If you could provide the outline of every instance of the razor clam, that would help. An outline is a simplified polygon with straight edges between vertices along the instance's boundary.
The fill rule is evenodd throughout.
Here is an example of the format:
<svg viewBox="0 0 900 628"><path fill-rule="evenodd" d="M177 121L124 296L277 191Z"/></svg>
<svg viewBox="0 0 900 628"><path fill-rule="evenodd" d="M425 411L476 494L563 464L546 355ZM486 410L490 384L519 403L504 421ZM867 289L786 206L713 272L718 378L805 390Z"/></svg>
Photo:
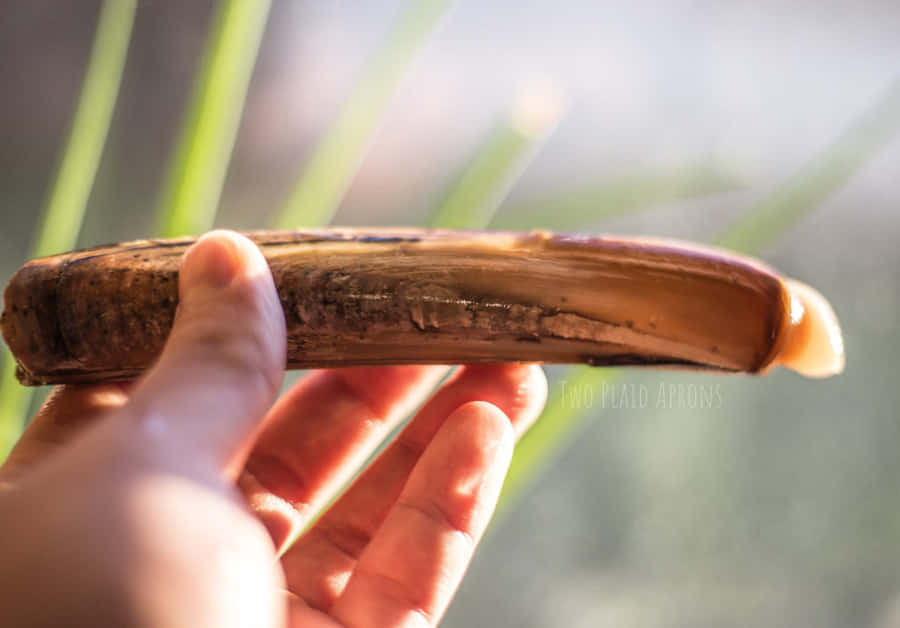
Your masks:
<svg viewBox="0 0 900 628"><path fill-rule="evenodd" d="M334 229L315 231L261 231L247 233L267 258L282 302L288 334L288 368L311 368L392 364L529 362L667 366L729 372L762 373L779 362L809 376L828 376L843 369L843 351L837 319L825 300L810 287L782 278L760 262L719 250L674 241L529 233L402 229ZM25 385L95 382L136 377L156 360L170 331L178 301L177 281L180 258L194 239L134 241L32 260L15 273L6 287L0 329L18 363L18 378Z"/></svg>

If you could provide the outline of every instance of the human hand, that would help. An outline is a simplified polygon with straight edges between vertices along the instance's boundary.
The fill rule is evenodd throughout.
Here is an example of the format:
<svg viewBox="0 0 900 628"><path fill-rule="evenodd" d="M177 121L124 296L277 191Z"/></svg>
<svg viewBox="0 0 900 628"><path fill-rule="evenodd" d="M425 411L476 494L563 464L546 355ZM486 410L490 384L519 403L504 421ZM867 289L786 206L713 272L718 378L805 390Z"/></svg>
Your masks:
<svg viewBox="0 0 900 628"><path fill-rule="evenodd" d="M538 414L546 396L546 381L538 366L464 367L429 397L403 432L318 521L311 520L392 428L427 397L445 367L389 367L320 371L310 374L274 403L281 385L286 351L283 315L265 259L249 240L227 231L203 237L185 256L180 275L180 304L170 339L155 367L135 383L56 388L0 470L0 610L7 625L174 626L430 626L437 623L450 601L490 517L509 462L514 437L522 433ZM289 540L308 527L295 544Z"/></svg>

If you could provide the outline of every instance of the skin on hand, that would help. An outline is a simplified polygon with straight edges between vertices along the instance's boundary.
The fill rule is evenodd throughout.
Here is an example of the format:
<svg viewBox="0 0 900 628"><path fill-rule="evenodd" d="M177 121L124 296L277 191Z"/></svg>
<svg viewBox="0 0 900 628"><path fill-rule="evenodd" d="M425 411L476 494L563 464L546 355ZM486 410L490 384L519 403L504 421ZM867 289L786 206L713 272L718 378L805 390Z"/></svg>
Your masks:
<svg viewBox="0 0 900 628"><path fill-rule="evenodd" d="M62 387L54 390L0 471L0 603L4 621L17 626L431 626L437 623L450 602L493 511L515 440L538 415L546 395L546 381L539 367L526 365L463 367L433 393L446 368L425 366L346 369L311 373L278 400L285 361L285 331L281 306L264 257L248 239L231 232L212 232L186 253L180 273L180 303L169 342L154 368L134 383ZM418 412L396 440L294 544L287 545L395 426L419 405Z"/></svg>

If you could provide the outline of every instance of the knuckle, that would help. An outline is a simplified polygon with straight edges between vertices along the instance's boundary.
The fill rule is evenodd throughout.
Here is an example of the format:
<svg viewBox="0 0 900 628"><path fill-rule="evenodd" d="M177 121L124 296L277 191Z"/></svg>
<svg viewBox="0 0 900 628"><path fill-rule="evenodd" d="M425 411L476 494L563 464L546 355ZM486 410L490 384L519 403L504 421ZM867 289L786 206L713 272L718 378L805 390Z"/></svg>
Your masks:
<svg viewBox="0 0 900 628"><path fill-rule="evenodd" d="M362 553L372 540L372 532L364 527L347 521L339 523L325 519L315 529L321 536L326 543L334 548L340 553L355 561L359 558Z"/></svg>
<svg viewBox="0 0 900 628"><path fill-rule="evenodd" d="M432 496L421 495L414 498L405 498L398 501L397 507L415 514L424 521L434 530L440 532L448 532L460 538L468 549L473 549L477 543L471 531L473 514L478 506L478 495L445 495L443 500ZM441 503L452 499L452 503Z"/></svg>

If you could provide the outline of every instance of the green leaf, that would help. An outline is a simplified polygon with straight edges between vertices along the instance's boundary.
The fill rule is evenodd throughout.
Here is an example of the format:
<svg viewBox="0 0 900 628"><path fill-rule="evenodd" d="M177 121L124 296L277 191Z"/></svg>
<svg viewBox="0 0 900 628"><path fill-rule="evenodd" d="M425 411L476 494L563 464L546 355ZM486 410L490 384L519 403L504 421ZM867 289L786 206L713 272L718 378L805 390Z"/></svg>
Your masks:
<svg viewBox="0 0 900 628"><path fill-rule="evenodd" d="M832 145L814 159L809 164L731 226L716 241L717 245L743 252L759 251L788 231L804 216L838 192L881 148L888 144L900 129L900 79L896 79L889 87L881 98L837 139Z"/></svg>
<svg viewBox="0 0 900 628"><path fill-rule="evenodd" d="M511 110L495 123L448 192L430 221L431 227L448 228L484 228L488 225L511 187L525 169L560 119L561 109L556 102L555 94L525 94ZM539 110L535 109L532 101L537 99L550 103Z"/></svg>
<svg viewBox="0 0 900 628"><path fill-rule="evenodd" d="M250 79L254 67L270 6L270 0L220 0L196 81L189 111L184 121L158 206L159 232L163 237L175 237L203 233L213 225L239 125Z"/></svg>
<svg viewBox="0 0 900 628"><path fill-rule="evenodd" d="M516 447L505 482L498 507L498 514L502 516L546 467L577 435L578 431L586 426L589 408L584 401L586 391L595 391L600 387L613 381L619 371L611 368L597 368L586 366L577 366L566 370L556 382L557 387L549 391L547 404L541 416L520 440Z"/></svg>
<svg viewBox="0 0 900 628"><path fill-rule="evenodd" d="M130 39L136 8L136 0L105 0L101 8L90 55L68 137L61 158L32 247L32 257L40 257L59 253L75 248L107 136L116 102ZM5 346L0 355L0 460L4 460L23 428L34 389L20 386L15 378L15 362Z"/></svg>
<svg viewBox="0 0 900 628"><path fill-rule="evenodd" d="M91 51L69 134L32 248L32 256L39 257L61 253L75 247L108 133L118 93L130 39L136 6L135 0L106 0L102 5Z"/></svg>
<svg viewBox="0 0 900 628"><path fill-rule="evenodd" d="M629 175L564 192L560 194L503 210L497 216L491 227L514 230L537 228L564 229L576 229L617 216L634 213L657 205L729 191L742 187L743 183L739 177L715 165L702 164L673 171L648 172Z"/></svg>
<svg viewBox="0 0 900 628"><path fill-rule="evenodd" d="M9 349L4 345L0 354L0 379L0 423L0 464L4 461L23 430L31 401L34 395L34 389L20 385L15 376L16 368L16 363Z"/></svg>
<svg viewBox="0 0 900 628"><path fill-rule="evenodd" d="M314 149L284 207L273 222L274 228L289 229L327 225L331 220L370 143L376 129L398 85L422 46L428 39L438 22L452 4L451 0L415 0L409 4L374 55L338 116Z"/></svg>

